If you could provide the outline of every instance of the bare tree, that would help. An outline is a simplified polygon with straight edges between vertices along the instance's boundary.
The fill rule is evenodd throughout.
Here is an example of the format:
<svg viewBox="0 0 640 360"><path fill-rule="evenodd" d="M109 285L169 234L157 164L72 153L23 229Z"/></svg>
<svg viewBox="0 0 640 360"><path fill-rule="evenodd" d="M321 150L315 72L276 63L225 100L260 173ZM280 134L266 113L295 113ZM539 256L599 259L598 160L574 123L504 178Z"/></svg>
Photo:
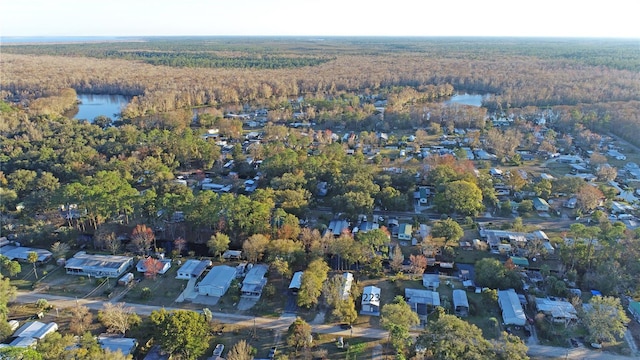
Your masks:
<svg viewBox="0 0 640 360"><path fill-rule="evenodd" d="M402 270L402 268L404 260L404 255L403 255L399 245L396 245L394 248L392 259L390 263L391 268L395 271L398 272Z"/></svg>
<svg viewBox="0 0 640 360"><path fill-rule="evenodd" d="M120 251L121 247L121 242L120 240L116 238L114 233L110 233L109 236L105 236L102 243L104 248L109 251L112 255L114 255Z"/></svg>
<svg viewBox="0 0 640 360"><path fill-rule="evenodd" d="M71 316L69 327L72 332L77 335L81 335L86 332L93 321L93 316L88 307L79 305L75 305L77 306L70 308Z"/></svg>
<svg viewBox="0 0 640 360"><path fill-rule="evenodd" d="M187 242L184 238L180 237L179 237L175 239L174 242L175 251L177 251L177 253L179 256L186 247L187 243Z"/></svg>
<svg viewBox="0 0 640 360"><path fill-rule="evenodd" d="M155 236L153 230L145 225L138 224L134 229L132 233L132 240L131 242L137 251L147 255L153 243L155 249Z"/></svg>
<svg viewBox="0 0 640 360"><path fill-rule="evenodd" d="M103 308L98 314L98 320L106 327L108 332L112 332L121 333L123 336L134 324L139 324L141 320L132 307L126 307L124 302L115 304L111 303L104 303Z"/></svg>
<svg viewBox="0 0 640 360"><path fill-rule="evenodd" d="M253 348L244 340L240 340L234 345L228 353L226 357L227 360L253 360Z"/></svg>
<svg viewBox="0 0 640 360"><path fill-rule="evenodd" d="M423 255L415 255L411 254L410 257L411 266L411 270L413 274L419 276L423 274L426 268L427 264L427 260L425 256Z"/></svg>

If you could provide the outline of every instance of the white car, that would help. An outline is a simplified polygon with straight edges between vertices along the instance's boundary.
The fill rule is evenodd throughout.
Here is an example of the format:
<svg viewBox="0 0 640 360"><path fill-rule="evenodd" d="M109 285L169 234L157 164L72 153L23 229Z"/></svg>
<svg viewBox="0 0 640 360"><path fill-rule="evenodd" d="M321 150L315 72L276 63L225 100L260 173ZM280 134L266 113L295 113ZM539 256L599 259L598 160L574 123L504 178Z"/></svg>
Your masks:
<svg viewBox="0 0 640 360"><path fill-rule="evenodd" d="M215 357L218 356L218 357L222 357L222 354L224 350L224 345L222 344L217 344L214 350L212 355Z"/></svg>

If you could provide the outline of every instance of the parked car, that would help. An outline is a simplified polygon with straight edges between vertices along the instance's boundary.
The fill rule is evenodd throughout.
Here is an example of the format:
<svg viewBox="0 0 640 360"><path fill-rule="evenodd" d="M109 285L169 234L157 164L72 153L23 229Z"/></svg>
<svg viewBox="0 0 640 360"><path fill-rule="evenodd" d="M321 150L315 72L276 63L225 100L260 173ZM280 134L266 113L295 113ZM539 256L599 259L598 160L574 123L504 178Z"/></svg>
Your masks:
<svg viewBox="0 0 640 360"><path fill-rule="evenodd" d="M340 325L340 328L346 330L352 329L352 325L350 324L344 323Z"/></svg>
<svg viewBox="0 0 640 360"><path fill-rule="evenodd" d="M224 345L222 344L217 344L214 350L212 355L215 357L215 356L222 357L222 354L224 350Z"/></svg>
<svg viewBox="0 0 640 360"><path fill-rule="evenodd" d="M270 359L274 359L276 354L277 348L277 346L272 346L274 347L271 347L268 357Z"/></svg>

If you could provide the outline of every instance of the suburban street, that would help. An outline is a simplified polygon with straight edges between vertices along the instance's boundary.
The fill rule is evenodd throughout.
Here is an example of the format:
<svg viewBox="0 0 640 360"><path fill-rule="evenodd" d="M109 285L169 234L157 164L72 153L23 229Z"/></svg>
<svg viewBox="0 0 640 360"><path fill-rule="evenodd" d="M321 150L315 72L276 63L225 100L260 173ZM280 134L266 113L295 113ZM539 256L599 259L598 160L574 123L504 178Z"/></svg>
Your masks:
<svg viewBox="0 0 640 360"><path fill-rule="evenodd" d="M626 357L583 347L575 348L567 348L538 345L529 345L528 355L539 358L587 360L619 360L640 359L640 357ZM289 326L296 318L292 317L268 318L213 312L213 319L218 322L228 324L233 324L246 327L256 326L262 329L269 329L279 332L286 332ZM21 303L34 303L39 299L45 299L53 306L57 308L65 308L74 306L78 304L86 306L94 311L102 309L104 301L97 299L80 299L43 293L18 291L14 302ZM348 337L358 337L383 340L388 338L388 331L370 328L354 327L350 330L344 330L335 325L312 324L313 332ZM159 310L163 308L168 311L179 310L179 308L165 307L129 303L125 303L127 307L132 307L137 314L148 316L152 311ZM412 332L417 337L418 332Z"/></svg>

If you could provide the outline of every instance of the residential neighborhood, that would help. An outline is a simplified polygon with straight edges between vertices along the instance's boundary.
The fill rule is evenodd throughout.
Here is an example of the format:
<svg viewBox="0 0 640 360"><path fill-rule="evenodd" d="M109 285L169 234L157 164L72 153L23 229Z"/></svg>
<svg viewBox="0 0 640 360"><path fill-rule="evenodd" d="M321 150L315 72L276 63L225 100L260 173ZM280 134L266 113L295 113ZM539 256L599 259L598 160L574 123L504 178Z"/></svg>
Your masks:
<svg viewBox="0 0 640 360"><path fill-rule="evenodd" d="M0 175L2 233L0 239L0 359L57 358L92 359L435 359L464 358L505 359L628 359L639 357L640 333L640 144L609 128L610 114L585 107L513 105L494 89L448 81L411 85L411 79L321 90L327 85L313 77L319 90L302 92L293 88L311 86L301 79L257 88L252 96L235 90L205 89L190 95L211 98L193 107L189 99L169 96L151 109L142 95L130 95L119 116L82 120L47 111L80 106L75 88L64 88L25 103L10 101L0 103L3 164ZM292 71L273 64L292 64L304 70L337 60L327 55L308 57L260 55L274 73ZM162 43L148 57L165 50ZM229 53L248 51L229 46Z"/></svg>

